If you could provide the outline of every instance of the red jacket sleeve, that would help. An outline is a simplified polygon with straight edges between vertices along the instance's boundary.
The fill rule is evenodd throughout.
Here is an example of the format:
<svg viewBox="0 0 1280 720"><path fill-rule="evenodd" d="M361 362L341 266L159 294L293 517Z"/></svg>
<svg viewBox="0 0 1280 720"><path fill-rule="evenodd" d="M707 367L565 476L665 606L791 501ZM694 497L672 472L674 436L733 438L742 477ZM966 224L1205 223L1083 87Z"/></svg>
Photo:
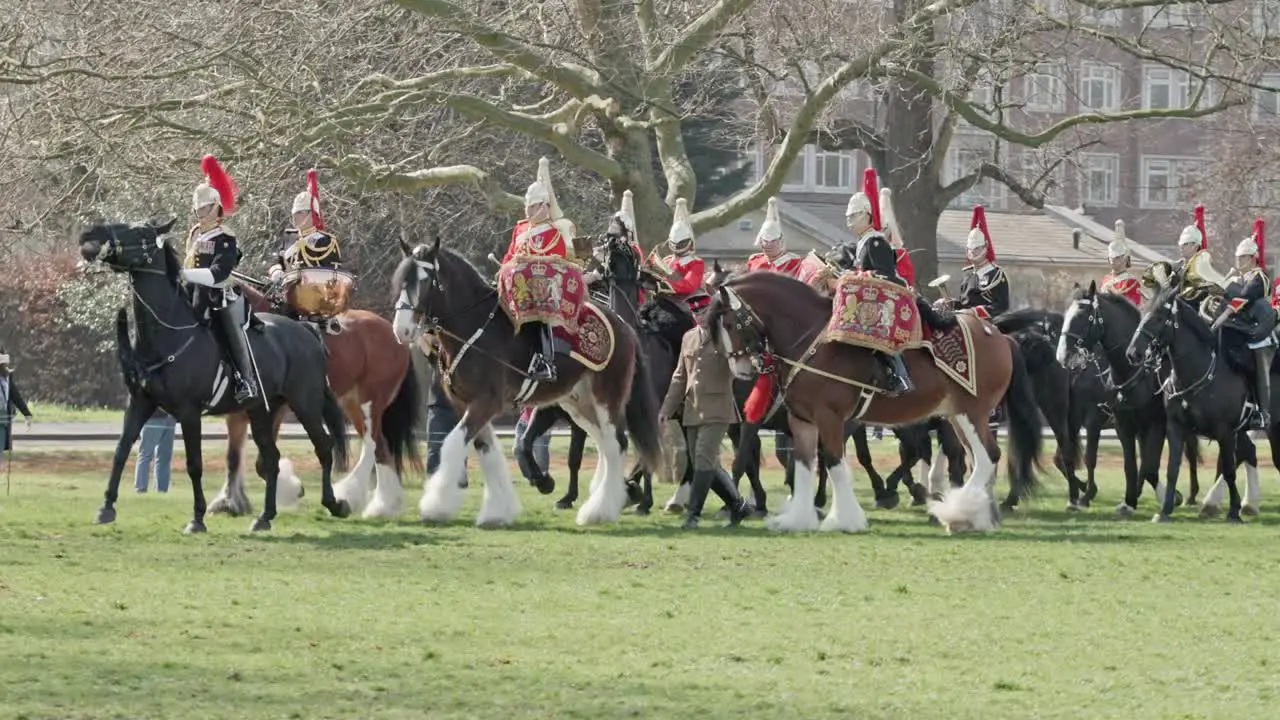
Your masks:
<svg viewBox="0 0 1280 720"><path fill-rule="evenodd" d="M502 262L504 265L510 261L516 252L517 246L517 238L524 229L524 223L522 222L517 224L513 230L512 237L505 255L504 256Z"/></svg>
<svg viewBox="0 0 1280 720"><path fill-rule="evenodd" d="M703 260L699 258L689 263L681 269L677 270L679 277L671 283L672 289L675 293L683 296L695 293L702 287L704 274L705 264Z"/></svg>
<svg viewBox="0 0 1280 720"><path fill-rule="evenodd" d="M915 276L913 263L908 252L904 250L898 250L898 259L896 265L896 270L898 274L910 287L914 287Z"/></svg>

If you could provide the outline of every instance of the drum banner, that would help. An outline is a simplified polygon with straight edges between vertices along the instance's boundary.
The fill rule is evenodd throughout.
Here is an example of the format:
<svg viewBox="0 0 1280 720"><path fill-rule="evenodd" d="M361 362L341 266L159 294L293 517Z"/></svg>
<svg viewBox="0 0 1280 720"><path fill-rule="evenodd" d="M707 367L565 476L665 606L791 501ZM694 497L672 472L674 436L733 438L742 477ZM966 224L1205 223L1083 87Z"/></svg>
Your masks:
<svg viewBox="0 0 1280 720"><path fill-rule="evenodd" d="M571 335L562 327L555 328L552 334L568 343L571 349L570 357L592 372L601 372L612 358L616 343L613 328L604 313L590 301L583 304L578 320L577 332Z"/></svg>
<svg viewBox="0 0 1280 720"><path fill-rule="evenodd" d="M831 266L811 251L801 262L796 275L798 280L825 293L828 291L828 282L834 278L834 272Z"/></svg>
<svg viewBox="0 0 1280 720"><path fill-rule="evenodd" d="M589 291L582 277L580 267L571 261L555 256L517 256L499 270L498 286L503 308L518 331L526 322L541 322L577 335L580 311Z"/></svg>
<svg viewBox="0 0 1280 720"><path fill-rule="evenodd" d="M921 347L923 339L921 324L913 290L865 272L844 272L837 281L833 301L833 312L826 331L825 339L896 355L907 349Z"/></svg>

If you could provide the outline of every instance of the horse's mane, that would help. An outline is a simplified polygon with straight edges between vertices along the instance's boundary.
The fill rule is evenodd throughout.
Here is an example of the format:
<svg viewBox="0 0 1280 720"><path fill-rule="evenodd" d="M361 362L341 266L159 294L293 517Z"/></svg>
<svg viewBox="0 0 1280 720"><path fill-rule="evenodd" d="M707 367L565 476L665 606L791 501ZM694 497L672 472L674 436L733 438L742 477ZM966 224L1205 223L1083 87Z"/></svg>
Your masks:
<svg viewBox="0 0 1280 720"><path fill-rule="evenodd" d="M161 249L164 254L166 277L172 282L176 284L181 272L182 263L176 250L168 239L165 240Z"/></svg>
<svg viewBox="0 0 1280 720"><path fill-rule="evenodd" d="M1186 320L1183 324L1196 338L1212 347L1216 347L1216 339L1208 324L1191 303L1180 297L1179 293L1180 289L1177 284L1173 284L1161 290L1153 301L1153 307L1158 307L1172 301L1174 305L1174 312L1181 313Z"/></svg>
<svg viewBox="0 0 1280 720"><path fill-rule="evenodd" d="M468 268L474 276L474 280L481 285L489 286L485 277L477 267L469 260L459 253L449 248L439 247L436 253L436 261L443 267L447 260L451 270L458 266ZM415 271L415 264L419 251L425 249L425 244L415 247L411 256L403 258L392 273L390 285L392 289L392 302L398 300L399 293L411 271Z"/></svg>
<svg viewBox="0 0 1280 720"><path fill-rule="evenodd" d="M1047 330L1056 335L1061 332L1064 318L1062 314L1054 311L1032 308L1025 308L1006 312L990 320L1002 333L1008 334L1034 327L1043 330Z"/></svg>
<svg viewBox="0 0 1280 720"><path fill-rule="evenodd" d="M721 286L736 287L762 282L766 284L774 283L784 286L787 296L807 301L816 306L821 306L829 310L831 299L808 284L784 274L775 272L735 272L724 281Z"/></svg>
<svg viewBox="0 0 1280 720"><path fill-rule="evenodd" d="M1096 296L1100 304L1113 306L1117 311L1127 315L1140 317L1142 311L1121 295L1109 293L1098 293Z"/></svg>

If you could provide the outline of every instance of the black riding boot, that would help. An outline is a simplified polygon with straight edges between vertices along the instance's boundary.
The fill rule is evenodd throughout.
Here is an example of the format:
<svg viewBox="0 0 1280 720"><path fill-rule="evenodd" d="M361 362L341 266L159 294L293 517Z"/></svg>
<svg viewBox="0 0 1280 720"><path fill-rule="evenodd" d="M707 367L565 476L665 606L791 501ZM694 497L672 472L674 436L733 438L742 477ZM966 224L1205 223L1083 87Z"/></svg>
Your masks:
<svg viewBox="0 0 1280 720"><path fill-rule="evenodd" d="M216 310L216 314L230 358L234 366L236 375L234 397L240 405L245 406L255 402L260 396L255 380L256 376L247 339L234 311L234 305Z"/></svg>
<svg viewBox="0 0 1280 720"><path fill-rule="evenodd" d="M684 529L697 529L707 496L716 478L716 470L694 470L689 504L685 521L683 525Z"/></svg>
<svg viewBox="0 0 1280 720"><path fill-rule="evenodd" d="M732 482L731 476L722 468L718 468L715 472L711 489L724 503L729 510L729 523L731 527L737 526L751 514L746 500L740 494Z"/></svg>
<svg viewBox="0 0 1280 720"><path fill-rule="evenodd" d="M538 323L541 351L534 354L529 371L530 378L539 382L554 382L556 378L554 348L554 340L551 327L544 323Z"/></svg>
<svg viewBox="0 0 1280 720"><path fill-rule="evenodd" d="M1268 429L1270 422L1269 412L1271 395L1270 384L1270 368L1274 353L1274 349L1270 346L1254 350L1255 366L1254 385L1256 408L1251 424L1252 428L1262 430Z"/></svg>
<svg viewBox="0 0 1280 720"><path fill-rule="evenodd" d="M901 395L911 391L913 387L905 363L900 355L891 355L882 352L880 355L889 376L888 388L891 395Z"/></svg>

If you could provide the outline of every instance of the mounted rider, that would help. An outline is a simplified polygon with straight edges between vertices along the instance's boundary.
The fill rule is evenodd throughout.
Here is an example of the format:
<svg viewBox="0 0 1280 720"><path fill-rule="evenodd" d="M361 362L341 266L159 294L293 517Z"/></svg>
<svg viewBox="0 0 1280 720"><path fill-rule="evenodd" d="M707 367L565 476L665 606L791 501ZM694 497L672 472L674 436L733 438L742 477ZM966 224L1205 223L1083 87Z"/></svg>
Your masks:
<svg viewBox="0 0 1280 720"><path fill-rule="evenodd" d="M286 276L304 268L338 269L342 264L339 241L326 231L319 196L317 171L312 169L307 172L307 189L295 196L291 208L293 227L285 233L286 240L274 263L268 270L268 280L285 295L295 290L303 278L294 276L286 280ZM304 315L335 315L345 311L349 301L350 279L344 277L345 283L324 283L324 297L317 307L286 307L286 313L296 318Z"/></svg>
<svg viewBox="0 0 1280 720"><path fill-rule="evenodd" d="M1115 221L1115 233L1113 241L1108 245L1108 260L1111 266L1112 272L1103 278L1099 291L1123 296L1136 306L1141 306L1143 299L1141 281L1131 270L1131 260L1129 248L1126 241L1125 226L1123 220Z"/></svg>
<svg viewBox="0 0 1280 720"><path fill-rule="evenodd" d="M891 245L894 249L896 257L895 269L898 276L903 279L907 286L914 288L915 275L914 266L909 253L905 247L900 228L896 221L896 215L892 203L892 192L888 187L880 189L880 206L883 217L883 227Z"/></svg>
<svg viewBox="0 0 1280 720"><path fill-rule="evenodd" d="M905 287L907 282L896 273L897 256L881 229L881 217L874 169L867 169L864 174L863 190L852 194L846 209L846 224L853 232L854 242L845 241L833 249L836 263L843 269L867 272ZM914 387L901 354L876 353L888 374L889 393L896 395L908 392Z"/></svg>
<svg viewBox="0 0 1280 720"><path fill-rule="evenodd" d="M960 287L961 297L955 301L954 309L969 309L982 318L989 319L1008 311L1010 307L1010 290L1007 276L995 262L996 257L983 206L974 206L971 229L966 242L966 257L972 264L964 268L965 275Z"/></svg>
<svg viewBox="0 0 1280 720"><path fill-rule="evenodd" d="M193 194L192 209L197 221L188 234L181 279L195 286L192 297L198 316L208 310L215 321L215 337L221 342L224 352L234 371L234 397L239 404L245 405L259 397L256 368L240 316L250 314L237 292L232 274L242 257L236 238L223 227L223 220L235 212L238 191L234 182L225 172L213 155L205 155L200 166L207 179L196 187Z"/></svg>
<svg viewBox="0 0 1280 720"><path fill-rule="evenodd" d="M573 240L576 236L576 227L573 222L563 216L554 192L547 157L539 160L537 177L527 190L525 198L525 218L515 226L510 244L502 261L503 268L507 269L540 258L561 258L570 262L558 265L555 280L557 286L554 290L565 300L582 295L585 282L576 263ZM546 322L529 321L524 325L531 326L540 339L541 351L533 354L528 377L537 382L552 382L556 379L555 364L556 341L552 332L552 326ZM565 289L575 282L578 288L566 293ZM576 316L578 307L567 310Z"/></svg>
<svg viewBox="0 0 1280 720"><path fill-rule="evenodd" d="M1253 236L1241 241L1235 250L1236 267L1226 286L1227 303L1214 325L1223 327L1223 340L1233 342L1238 350L1241 343L1254 352L1255 370L1252 385L1254 404L1249 423L1253 429L1266 429L1270 423L1269 411L1270 395L1269 375L1274 352L1272 333L1276 326L1276 312L1268 300L1268 289L1271 285L1265 270L1264 221L1260 218L1255 221Z"/></svg>
<svg viewBox="0 0 1280 720"><path fill-rule="evenodd" d="M695 316L710 303L711 299L703 290L705 267L705 262L695 254L695 238L687 202L684 198L678 198L667 243L671 253L656 262L656 249L651 255L651 265L655 266L660 274L664 274L670 284L673 295L685 302Z"/></svg>
<svg viewBox="0 0 1280 720"><path fill-rule="evenodd" d="M637 238L633 194L630 189L623 192L620 209L611 216L606 238L620 238L626 240L633 256L634 265L638 270L643 264L645 256ZM590 270L583 273L583 279L589 284L599 283L603 278L602 270ZM640 302L643 303L645 293L642 287L640 291Z"/></svg>
<svg viewBox="0 0 1280 720"><path fill-rule="evenodd" d="M1227 283L1227 279L1212 266L1212 260L1208 248L1204 205L1197 205L1194 211L1194 223L1185 227L1180 234L1178 242L1181 259L1174 265L1174 269L1180 279L1180 296L1199 307L1205 298L1210 295L1221 295Z"/></svg>
<svg viewBox="0 0 1280 720"><path fill-rule="evenodd" d="M787 251L781 225L777 198L769 198L765 216L754 244L763 250L748 257L746 271L770 271L779 272L795 278L799 272L803 258L793 253Z"/></svg>

